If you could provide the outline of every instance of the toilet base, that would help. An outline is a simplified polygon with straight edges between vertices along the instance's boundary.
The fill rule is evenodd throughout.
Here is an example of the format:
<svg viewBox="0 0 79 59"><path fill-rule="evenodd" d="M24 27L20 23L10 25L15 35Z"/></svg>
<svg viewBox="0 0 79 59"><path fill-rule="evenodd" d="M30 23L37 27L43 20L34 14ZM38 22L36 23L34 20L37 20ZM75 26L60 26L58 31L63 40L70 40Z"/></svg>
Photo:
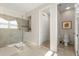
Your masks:
<svg viewBox="0 0 79 59"><path fill-rule="evenodd" d="M66 46L68 46L68 43L66 42L63 44Z"/></svg>

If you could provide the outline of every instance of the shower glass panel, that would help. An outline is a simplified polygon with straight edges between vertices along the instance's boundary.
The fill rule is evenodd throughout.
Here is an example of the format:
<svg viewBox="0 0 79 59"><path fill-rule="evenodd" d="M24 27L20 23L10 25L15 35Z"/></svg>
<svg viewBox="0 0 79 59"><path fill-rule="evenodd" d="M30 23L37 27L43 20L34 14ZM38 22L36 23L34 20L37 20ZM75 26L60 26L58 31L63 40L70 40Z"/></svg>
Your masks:
<svg viewBox="0 0 79 59"><path fill-rule="evenodd" d="M18 29L20 29L20 25L18 21L18 19L12 19L14 20L10 20L9 23L9 37L10 35L9 40L10 42L8 43L12 44L16 44L21 42L22 40L21 36L22 38L21 30Z"/></svg>
<svg viewBox="0 0 79 59"><path fill-rule="evenodd" d="M22 23L22 19L17 18L13 17L3 16L5 15L0 15L0 49L2 47L9 46L10 46L10 47L14 45L16 48L19 44L20 43L23 41L23 37L21 36L23 36Z"/></svg>
<svg viewBox="0 0 79 59"><path fill-rule="evenodd" d="M8 29L8 21L1 17L0 18L0 47L2 47L8 44L9 36L8 37L9 32Z"/></svg>

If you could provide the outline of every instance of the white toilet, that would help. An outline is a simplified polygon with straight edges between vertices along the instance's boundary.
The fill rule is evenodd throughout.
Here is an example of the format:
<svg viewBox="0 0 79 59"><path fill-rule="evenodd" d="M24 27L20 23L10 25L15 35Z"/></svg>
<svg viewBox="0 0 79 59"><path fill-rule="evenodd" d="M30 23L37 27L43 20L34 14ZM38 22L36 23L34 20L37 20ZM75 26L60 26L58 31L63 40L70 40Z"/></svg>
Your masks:
<svg viewBox="0 0 79 59"><path fill-rule="evenodd" d="M66 46L68 46L69 40L69 36L66 32L64 35L64 39L63 39L65 47Z"/></svg>

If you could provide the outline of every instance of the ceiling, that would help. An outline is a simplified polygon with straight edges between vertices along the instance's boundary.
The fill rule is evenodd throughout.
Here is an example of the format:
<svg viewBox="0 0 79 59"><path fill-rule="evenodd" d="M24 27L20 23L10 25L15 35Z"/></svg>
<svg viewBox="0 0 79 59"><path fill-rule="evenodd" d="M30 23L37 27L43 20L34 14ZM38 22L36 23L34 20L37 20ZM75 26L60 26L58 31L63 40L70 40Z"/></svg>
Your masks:
<svg viewBox="0 0 79 59"><path fill-rule="evenodd" d="M30 11L37 7L38 7L44 4L45 3L0 3L0 6L3 7L16 11L16 12L25 13Z"/></svg>
<svg viewBox="0 0 79 59"><path fill-rule="evenodd" d="M69 7L71 8L69 9L73 9L74 7L74 3L60 3L62 4L58 4L58 11L62 12L66 11L66 8Z"/></svg>

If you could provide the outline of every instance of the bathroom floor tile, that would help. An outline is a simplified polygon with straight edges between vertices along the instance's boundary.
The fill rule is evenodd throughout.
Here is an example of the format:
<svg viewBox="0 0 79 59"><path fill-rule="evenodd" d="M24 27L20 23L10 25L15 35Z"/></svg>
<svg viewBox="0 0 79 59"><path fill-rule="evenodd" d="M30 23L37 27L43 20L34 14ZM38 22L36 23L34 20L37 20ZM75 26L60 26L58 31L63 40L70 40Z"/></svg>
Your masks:
<svg viewBox="0 0 79 59"><path fill-rule="evenodd" d="M6 47L0 48L0 56L44 56L47 52L49 49L44 47L41 47L29 44L27 45L26 43L26 46L21 47L23 48L18 49L15 47Z"/></svg>
<svg viewBox="0 0 79 59"><path fill-rule="evenodd" d="M58 46L58 52L57 50L58 56L75 56L75 53L74 46L70 45L66 47L62 45Z"/></svg>

